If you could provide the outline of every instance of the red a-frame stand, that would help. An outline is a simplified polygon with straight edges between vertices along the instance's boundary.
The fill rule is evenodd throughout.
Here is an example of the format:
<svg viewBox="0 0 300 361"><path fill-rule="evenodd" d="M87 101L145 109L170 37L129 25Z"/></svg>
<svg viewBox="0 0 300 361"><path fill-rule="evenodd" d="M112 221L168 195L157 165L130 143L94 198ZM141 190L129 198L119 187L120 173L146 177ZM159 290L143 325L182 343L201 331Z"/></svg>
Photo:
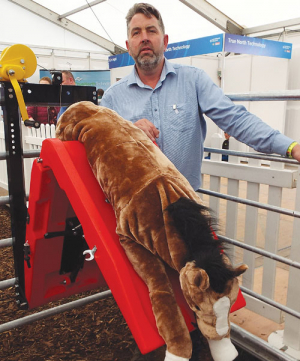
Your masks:
<svg viewBox="0 0 300 361"><path fill-rule="evenodd" d="M77 141L63 142L57 139L46 139L43 143L40 158L34 161L31 179L25 250L25 292L30 309L52 301L101 286L108 285L142 353L147 353L163 345L164 341L158 334L146 285L135 272L127 258L115 232L116 226L115 216L112 207L106 202L105 197L89 165L83 145ZM170 275L177 300L190 331L193 330L194 315L186 303L180 289L178 273L170 269ZM97 249L93 261L85 261L82 256L82 251L88 247L91 251L96 245ZM231 312L244 306L245 302L241 293Z"/></svg>

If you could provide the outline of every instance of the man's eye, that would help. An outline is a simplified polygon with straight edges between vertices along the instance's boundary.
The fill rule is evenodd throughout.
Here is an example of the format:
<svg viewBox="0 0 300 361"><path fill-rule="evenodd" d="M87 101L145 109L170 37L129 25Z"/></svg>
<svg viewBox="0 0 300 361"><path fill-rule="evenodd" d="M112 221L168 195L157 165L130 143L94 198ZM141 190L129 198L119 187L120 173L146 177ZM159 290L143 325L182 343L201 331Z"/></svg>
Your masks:
<svg viewBox="0 0 300 361"><path fill-rule="evenodd" d="M199 312L200 310L199 306L195 305L195 307Z"/></svg>

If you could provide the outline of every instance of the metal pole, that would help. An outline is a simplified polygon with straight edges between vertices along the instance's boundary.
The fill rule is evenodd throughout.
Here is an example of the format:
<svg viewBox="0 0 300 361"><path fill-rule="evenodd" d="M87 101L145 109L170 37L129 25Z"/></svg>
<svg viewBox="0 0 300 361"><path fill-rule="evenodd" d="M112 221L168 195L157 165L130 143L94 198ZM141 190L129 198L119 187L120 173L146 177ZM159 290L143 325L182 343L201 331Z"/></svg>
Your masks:
<svg viewBox="0 0 300 361"><path fill-rule="evenodd" d="M12 244L12 238L8 238L6 239L1 239L0 242L0 248L8 247L12 246L13 242Z"/></svg>
<svg viewBox="0 0 300 361"><path fill-rule="evenodd" d="M9 196L1 196L0 199L0 205L5 205L10 203L10 201Z"/></svg>
<svg viewBox="0 0 300 361"><path fill-rule="evenodd" d="M300 269L300 263L298 262L292 261L286 258L258 248L243 243L224 236L218 235L217 235L219 239L225 242L235 245L239 247L250 251L261 255L288 265L295 268Z"/></svg>
<svg viewBox="0 0 300 361"><path fill-rule="evenodd" d="M88 304L111 296L112 294L110 290L109 290L93 295L62 305L43 311L34 314L0 325L0 333L5 332L14 328L26 325L39 320L73 309L79 307L84 306Z"/></svg>
<svg viewBox="0 0 300 361"><path fill-rule="evenodd" d="M209 195L239 203L248 205L263 209L272 211L274 212L283 214L297 218L300 218L300 212L294 211L279 207L265 204L258 202L244 199L239 197L228 195L227 195L217 192L204 189L201 188L196 191L203 194Z"/></svg>
<svg viewBox="0 0 300 361"><path fill-rule="evenodd" d="M263 340L243 329L235 324L231 323L231 338L234 344L240 347L246 351L253 355L257 358L264 361L299 361L292 357Z"/></svg>
<svg viewBox="0 0 300 361"><path fill-rule="evenodd" d="M230 155L249 158L257 159L261 160L265 160L284 163L289 164L299 165L298 161L281 156L269 154L271 155L269 155L262 153L256 153L258 154L247 152L233 151L214 148L204 147L204 151L207 152L215 153L220 154Z"/></svg>
<svg viewBox="0 0 300 361"><path fill-rule="evenodd" d="M16 278L12 278L12 279L5 280L0 282L0 290L6 289L11 287L15 286L16 282Z"/></svg>
<svg viewBox="0 0 300 361"><path fill-rule="evenodd" d="M8 184L11 218L11 228L13 241L14 259L15 272L17 280L16 288L17 302L21 308L27 308L27 301L25 295L24 262L24 256L23 247L25 242L26 224L27 211L23 163L23 155L22 140L18 104L17 99L13 88L10 83L6 82L1 84L4 89L5 105L3 108L3 114L5 138L7 157L6 161L7 165Z"/></svg>
<svg viewBox="0 0 300 361"><path fill-rule="evenodd" d="M295 101L300 100L300 91L298 90L285 90L287 91L261 92L253 92L234 94L235 93L229 94L225 94L233 101L285 101L289 100Z"/></svg>

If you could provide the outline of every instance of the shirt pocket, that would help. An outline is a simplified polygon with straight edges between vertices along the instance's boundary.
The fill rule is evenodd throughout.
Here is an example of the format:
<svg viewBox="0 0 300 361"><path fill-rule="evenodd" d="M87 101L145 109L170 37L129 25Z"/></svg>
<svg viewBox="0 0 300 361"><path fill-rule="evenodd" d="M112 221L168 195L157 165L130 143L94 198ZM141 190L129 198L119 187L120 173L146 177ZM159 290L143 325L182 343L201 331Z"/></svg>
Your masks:
<svg viewBox="0 0 300 361"><path fill-rule="evenodd" d="M168 105L167 108L167 115L166 113L167 122L171 130L182 132L184 132L187 130L191 129L193 126L193 121L191 111L191 107L187 104L178 104L174 105Z"/></svg>

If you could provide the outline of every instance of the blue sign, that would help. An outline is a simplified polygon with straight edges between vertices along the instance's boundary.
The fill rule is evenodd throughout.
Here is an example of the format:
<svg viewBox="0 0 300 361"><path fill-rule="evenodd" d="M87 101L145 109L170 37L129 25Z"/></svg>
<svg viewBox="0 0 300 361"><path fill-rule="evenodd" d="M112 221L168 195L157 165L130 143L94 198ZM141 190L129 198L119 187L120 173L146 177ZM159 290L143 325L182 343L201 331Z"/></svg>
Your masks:
<svg viewBox="0 0 300 361"><path fill-rule="evenodd" d="M175 43L169 44L165 52L165 57L168 59L172 59L184 57L188 57L196 55L200 55L218 52L223 52L223 33L218 35L211 36ZM134 61L128 53L124 53L109 57L109 69L127 66L134 65Z"/></svg>
<svg viewBox="0 0 300 361"><path fill-rule="evenodd" d="M172 59L184 57L188 57L198 55L208 54L218 52L223 52L223 33L218 35L211 36L190 40L186 41L177 43L169 44L165 52L165 57L168 59Z"/></svg>
<svg viewBox="0 0 300 361"><path fill-rule="evenodd" d="M269 40L258 38L254 38L237 35L229 34L225 34L225 38L224 51L245 54L282 58L291 59L292 49L292 44L290 43L281 42Z"/></svg>
<svg viewBox="0 0 300 361"><path fill-rule="evenodd" d="M95 89L100 89L107 90L110 85L110 71L108 70L94 70L74 71L73 70L71 71L74 77L76 84L76 85L87 86L94 86L97 88ZM44 70L40 70L40 78L44 76L47 76L51 78L51 75L49 71Z"/></svg>

